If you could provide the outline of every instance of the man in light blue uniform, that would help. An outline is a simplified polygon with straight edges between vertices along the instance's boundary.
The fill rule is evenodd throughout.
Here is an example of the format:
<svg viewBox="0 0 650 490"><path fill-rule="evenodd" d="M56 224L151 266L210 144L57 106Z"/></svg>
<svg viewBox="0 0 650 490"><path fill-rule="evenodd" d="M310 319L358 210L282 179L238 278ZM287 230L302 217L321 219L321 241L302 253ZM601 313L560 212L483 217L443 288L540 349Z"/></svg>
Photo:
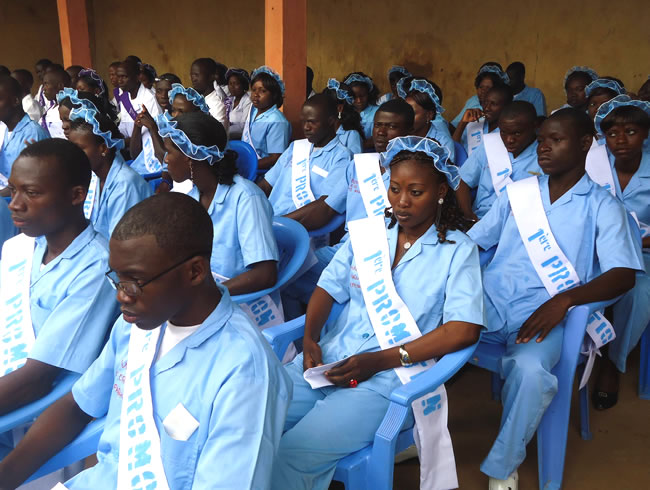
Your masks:
<svg viewBox="0 0 650 490"><path fill-rule="evenodd" d="M160 438L161 458L170 489L211 488L264 489L269 487L272 466L291 394L290 382L268 344L242 311L233 305L226 289L215 283L210 272L209 260L212 238L210 218L198 202L178 192L157 195L138 204L123 217L110 240L110 263L124 315L116 322L104 351L69 394L42 415L35 428L17 449L0 464L0 481L15 485L29 475L28 466L48 452L54 452L79 433L92 417L107 417L98 448L98 464L65 483L69 489L116 488L120 450L121 414L128 365L136 359L129 359L130 329L162 330L149 375L155 425ZM188 421L195 423L195 429L178 436L178 429L184 429ZM169 413L180 408L184 420L174 421ZM53 435L52 426L62 428Z"/></svg>
<svg viewBox="0 0 650 490"><path fill-rule="evenodd" d="M594 135L593 123L583 110L565 109L557 112L543 123L538 139L539 164L547 175L539 177L542 202L555 239L582 281L581 285L550 297L528 256L512 214L507 192L503 192L486 215L467 233L484 250L497 246L496 254L483 273L488 333L482 336L482 341L506 345L506 352L500 363L501 378L506 381L502 391L503 413L499 435L481 468L491 479L491 488L517 490L516 469L525 459L525 447L534 434L546 409L557 391L557 380L550 371L559 360L563 336L563 328L553 328L562 323L569 308L576 305L614 299L633 286L635 271L643 268L640 251L635 243L623 206L606 191L589 179L584 170L586 156Z"/></svg>
<svg viewBox="0 0 650 490"><path fill-rule="evenodd" d="M507 150L512 168L510 179L515 181L535 175L541 175L542 171L537 163L537 149L536 134L537 124L535 111L530 103L522 101L514 101L503 110L499 119L499 134ZM489 210L498 197L493 184L484 142L471 154L460 169L461 183L457 194L460 208L468 219L481 219ZM477 189L475 200L471 204L470 189Z"/></svg>
<svg viewBox="0 0 650 490"><path fill-rule="evenodd" d="M15 79L8 76L1 76L0 81L0 121L4 124L0 124L0 189L7 185L5 180L10 176L12 164L24 148L32 141L39 141L50 137L48 133L25 113L22 107L22 90L19 84Z"/></svg>
<svg viewBox="0 0 650 490"><path fill-rule="evenodd" d="M83 373L97 357L104 342L107 330L118 315L118 305L104 276L108 266L107 241L90 226L83 216L83 204L90 177L90 167L85 154L73 144L61 139L49 139L31 145L23 151L13 166L9 182L13 197L10 208L15 225L26 235L36 237L31 273L30 300L30 311L35 340L25 365L0 378L0 413L5 413L41 397L51 390L53 382L63 370ZM38 199L28 194L35 188L40 189ZM0 278L1 288L11 288L4 278ZM64 194L73 196L72 201L61 200Z"/></svg>
<svg viewBox="0 0 650 490"><path fill-rule="evenodd" d="M518 61L512 63L508 66L506 71L510 81L510 85L514 94L514 100L520 100L530 102L534 107L538 116L545 117L547 112L545 98L540 89L525 85L525 65Z"/></svg>
<svg viewBox="0 0 650 490"><path fill-rule="evenodd" d="M339 250L323 273L310 302L310 311L315 317L307 316L307 325L314 329L305 331L305 345L317 342L321 360L313 358L315 347L309 347L308 362L301 353L285 367L294 384L294 393L273 474L272 489L327 489L338 460L370 443L386 412L391 392L401 384L393 369L378 369L373 359L381 350L363 298L351 241L347 241ZM431 225L412 245L392 270L392 277L397 292L408 308L423 335L434 332L440 325L455 321L472 324L478 336L478 326L484 325L484 316L480 278L480 269L477 265L478 254L473 243L460 231L447 231L444 243L439 240L437 226ZM352 365L363 356L367 370L361 370L363 376L352 390L347 386L350 376L343 383L338 379L330 379L337 385L314 389L303 378L304 368L312 361L326 363L347 359L346 363L328 373L334 376L334 371L346 371L345 364ZM386 230L391 264L400 252L397 248L400 233L405 233L401 224ZM326 319L334 300L345 307L326 333L321 332L322 324L318 318ZM437 274L421 274L431 264L436 264ZM410 210L418 214L415 204Z"/></svg>
<svg viewBox="0 0 650 490"><path fill-rule="evenodd" d="M18 231L14 225L11 217L11 213L8 207L7 201L3 198L0 198L0 260L1 258L1 249L2 245L7 239L11 238L16 235Z"/></svg>
<svg viewBox="0 0 650 490"><path fill-rule="evenodd" d="M345 177L345 173L352 160L352 153L339 142L335 131L336 105L326 94L315 94L304 103L302 117L305 136L313 146L309 157L310 185L315 201L297 210L292 198L292 165L294 142L283 153L276 163L265 175L258 184L269 198L275 215L285 215L300 222L309 230L320 228L332 219L336 213L345 213L345 196L343 195L325 205L325 199L339 188Z"/></svg>

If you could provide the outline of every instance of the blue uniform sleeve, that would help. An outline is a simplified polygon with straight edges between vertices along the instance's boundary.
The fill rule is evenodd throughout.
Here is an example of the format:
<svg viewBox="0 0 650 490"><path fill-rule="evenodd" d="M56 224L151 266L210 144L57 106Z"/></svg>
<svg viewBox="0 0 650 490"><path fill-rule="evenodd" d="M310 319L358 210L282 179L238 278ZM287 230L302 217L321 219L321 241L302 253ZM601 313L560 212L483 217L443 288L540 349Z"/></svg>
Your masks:
<svg viewBox="0 0 650 490"><path fill-rule="evenodd" d="M279 254L272 226L273 210L268 200L261 193L252 195L242 195L237 205L237 232L244 263L246 267L258 262L271 260L279 261Z"/></svg>
<svg viewBox="0 0 650 490"><path fill-rule="evenodd" d="M265 136L267 151L270 154L279 154L284 152L287 148L289 144L290 134L290 124L285 120L274 122L268 124L268 128Z"/></svg>
<svg viewBox="0 0 650 490"><path fill-rule="evenodd" d="M358 131L354 130L349 133L347 141L346 146L353 154L362 153L363 151L362 140L361 136Z"/></svg>
<svg viewBox="0 0 650 490"><path fill-rule="evenodd" d="M458 169L462 180L471 188L477 188L479 185L481 174L487 162L487 158L484 145L482 142L479 147L470 155L468 157L464 164Z"/></svg>
<svg viewBox="0 0 650 490"><path fill-rule="evenodd" d="M454 254L446 283L443 316L443 322L460 321L486 326L483 298L482 278L477 246L466 239L458 242L457 248Z"/></svg>
<svg viewBox="0 0 650 490"><path fill-rule="evenodd" d="M510 214L510 204L507 192L503 192L485 215L467 233L472 240L483 249L487 250L499 243L502 231Z"/></svg>
<svg viewBox="0 0 650 490"><path fill-rule="evenodd" d="M78 275L70 284L66 297L50 312L43 311L36 301L31 304L32 319L35 324L40 324L39 316L46 318L38 330L35 342L28 356L33 359L74 372L83 373L96 358L103 345L107 330L118 315L118 306L114 291L104 276L106 262L99 260L82 271Z"/></svg>
<svg viewBox="0 0 650 490"><path fill-rule="evenodd" d="M633 234L627 213L623 205L606 191L601 192L605 194L598 204L596 239L596 251L602 274L614 268L626 268L644 271L644 265L641 248Z"/></svg>
<svg viewBox="0 0 650 490"><path fill-rule="evenodd" d="M291 162L293 153L293 141L289 146L289 147L282 151L282 155L281 155L276 163L268 170L264 176L264 178L273 188L276 185L284 168Z"/></svg>
<svg viewBox="0 0 650 490"><path fill-rule="evenodd" d="M348 240L340 247L328 265L323 271L318 281L317 286L323 289L337 302L342 304L347 302L350 298L350 276L352 267L353 256L351 240Z"/></svg>
<svg viewBox="0 0 650 490"><path fill-rule="evenodd" d="M325 181L323 195L327 195L325 201L327 205L338 213L343 214L346 210L346 203L349 184L349 176L350 168L355 166L352 160L343 160L331 169Z"/></svg>
<svg viewBox="0 0 650 490"><path fill-rule="evenodd" d="M114 379L116 368L117 337L121 335L127 326L119 319L115 324L108 341L100 355L74 385L72 389L72 395L79 407L90 416L97 418L104 416L108 411L111 395L115 383Z"/></svg>
<svg viewBox="0 0 650 490"><path fill-rule="evenodd" d="M536 89L536 96L533 104L535 107L538 116L546 117L547 112L546 101L542 91L540 89Z"/></svg>

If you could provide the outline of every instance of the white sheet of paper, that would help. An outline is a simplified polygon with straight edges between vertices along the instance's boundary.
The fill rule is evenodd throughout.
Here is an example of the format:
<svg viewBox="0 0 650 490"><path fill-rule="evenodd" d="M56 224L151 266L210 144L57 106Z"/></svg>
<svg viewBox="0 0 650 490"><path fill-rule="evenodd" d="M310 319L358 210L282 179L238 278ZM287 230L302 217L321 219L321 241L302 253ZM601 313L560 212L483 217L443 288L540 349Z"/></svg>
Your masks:
<svg viewBox="0 0 650 490"><path fill-rule="evenodd" d="M179 402L177 406L167 415L163 421L163 425L168 435L176 440L183 441L187 441L199 426L199 423L185 407Z"/></svg>
<svg viewBox="0 0 650 490"><path fill-rule="evenodd" d="M324 374L328 370L341 364L347 360L343 359L338 361L337 361L312 368L306 370L303 374L304 379L308 382L313 389L334 385Z"/></svg>

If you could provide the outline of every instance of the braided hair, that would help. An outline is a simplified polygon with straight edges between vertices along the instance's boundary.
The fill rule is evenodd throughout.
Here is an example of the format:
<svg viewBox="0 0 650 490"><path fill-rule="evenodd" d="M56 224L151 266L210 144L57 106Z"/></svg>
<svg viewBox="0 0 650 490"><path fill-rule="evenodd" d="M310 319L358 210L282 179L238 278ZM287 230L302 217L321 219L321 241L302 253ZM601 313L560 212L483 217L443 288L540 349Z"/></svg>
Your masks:
<svg viewBox="0 0 650 490"><path fill-rule="evenodd" d="M446 235L447 231L452 230L457 230L465 232L469 229L469 223L459 208L454 190L450 187L442 205L438 207L438 218L436 221L437 235L440 243L456 243L451 240L447 240ZM437 169L434 165L433 159L425 153L420 151L415 152L404 150L396 155L390 162L390 167L407 160L411 160L416 161L431 168L439 179L446 181L445 175ZM397 220L389 207L386 211L386 216L390 218L389 228L393 228L397 222Z"/></svg>

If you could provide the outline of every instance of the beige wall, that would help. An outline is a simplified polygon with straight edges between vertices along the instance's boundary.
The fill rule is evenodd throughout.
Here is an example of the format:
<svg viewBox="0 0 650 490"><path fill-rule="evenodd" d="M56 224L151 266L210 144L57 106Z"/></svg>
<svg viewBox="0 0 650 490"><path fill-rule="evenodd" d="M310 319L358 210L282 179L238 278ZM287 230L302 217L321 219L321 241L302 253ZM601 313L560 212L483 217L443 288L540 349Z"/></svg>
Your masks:
<svg viewBox="0 0 650 490"><path fill-rule="evenodd" d="M600 73L620 77L629 89L637 90L650 72L650 10L647 0L621 0L614 5L611 1L570 2L565 0L508 0L492 2L473 0L414 0L402 2L343 0L308 0L308 62L316 73L315 87L321 89L329 76L341 77L349 71L362 70L372 76L384 92L387 88L386 71L393 64L404 64L414 73L432 78L442 87L448 116L453 117L473 91L473 79L479 65L490 58L505 64L519 59L527 65L527 82L544 90L550 109L563 104L562 80L567 69L576 64L590 65ZM178 1L88 0L91 31L91 45L95 66L105 75L108 63L132 53L155 66L159 72L173 71L188 83L189 64L197 56L211 56L225 63L250 69L263 63L263 0L231 1L200 0L183 3L192 6L194 14L182 14ZM55 0L0 0L1 46L0 63L31 68L37 57L47 56L60 61ZM15 50L6 48L13 45L21 47Z"/></svg>
<svg viewBox="0 0 650 490"><path fill-rule="evenodd" d="M34 65L37 60L43 58L48 58L57 63L62 63L62 58L56 2L52 0L0 0L0 64L6 65L12 70L19 68L24 68L32 71L35 77ZM38 88L38 83L35 79L34 92Z"/></svg>

